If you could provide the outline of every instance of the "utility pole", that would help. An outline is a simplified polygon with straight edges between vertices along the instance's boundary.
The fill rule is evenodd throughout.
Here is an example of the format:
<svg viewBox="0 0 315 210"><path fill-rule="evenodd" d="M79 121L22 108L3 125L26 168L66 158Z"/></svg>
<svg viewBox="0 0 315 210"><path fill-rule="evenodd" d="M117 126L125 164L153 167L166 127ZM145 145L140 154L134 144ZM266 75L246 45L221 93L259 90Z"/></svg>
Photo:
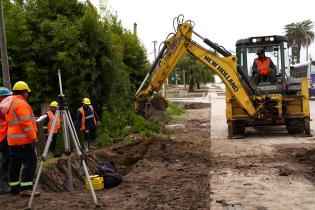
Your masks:
<svg viewBox="0 0 315 210"><path fill-rule="evenodd" d="M2 0L0 0L0 43L1 53L2 69L3 83L4 87L5 87L11 90L11 84L10 79L9 68L7 52L6 40L5 33L5 27L3 11Z"/></svg>
<svg viewBox="0 0 315 210"><path fill-rule="evenodd" d="M178 78L178 68L176 68L175 75L175 84L177 88L178 83L177 78L178 80L177 76Z"/></svg>
<svg viewBox="0 0 315 210"><path fill-rule="evenodd" d="M134 32L133 32L136 37L137 35L137 23L134 23Z"/></svg>
<svg viewBox="0 0 315 210"><path fill-rule="evenodd" d="M186 90L186 74L185 76L186 72L184 68L183 73L183 80L184 86L184 90Z"/></svg>

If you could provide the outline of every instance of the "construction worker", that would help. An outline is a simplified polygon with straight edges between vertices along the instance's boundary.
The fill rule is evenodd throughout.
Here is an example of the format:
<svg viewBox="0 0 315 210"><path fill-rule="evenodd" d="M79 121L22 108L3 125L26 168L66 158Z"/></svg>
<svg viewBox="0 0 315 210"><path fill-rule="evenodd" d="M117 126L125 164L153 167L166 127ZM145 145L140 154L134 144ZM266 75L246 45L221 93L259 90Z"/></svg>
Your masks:
<svg viewBox="0 0 315 210"><path fill-rule="evenodd" d="M84 135L84 148L86 152L90 149L94 147L93 144L96 138L96 125L100 125L99 117L92 106L89 98L84 98L82 101L83 106L79 108L77 114L78 126L80 130Z"/></svg>
<svg viewBox="0 0 315 210"><path fill-rule="evenodd" d="M43 127L45 132L47 135L50 133L55 116L55 113L57 109L58 103L57 101L52 101L50 104L50 111L47 112L46 115L47 116L44 121L43 123ZM50 147L51 152L53 153L55 157L59 157L61 155L56 153L56 144L58 135L60 128L60 114L57 119L55 128L53 132L52 141Z"/></svg>
<svg viewBox="0 0 315 210"><path fill-rule="evenodd" d="M7 139L9 147L10 162L9 169L9 182L11 189L11 194L14 195L20 194L22 196L31 196L34 176L35 175L37 160L35 148L33 143L37 141L37 137L36 133L37 131L35 118L31 107L26 101L31 90L27 84L23 81L17 81L13 87L13 96L7 97L2 101L0 106L6 118L8 124ZM20 175L22 164L23 166L22 174L20 179ZM39 193L35 192L35 196L39 195Z"/></svg>
<svg viewBox="0 0 315 210"><path fill-rule="evenodd" d="M276 67L272 61L270 57L267 57L266 58L264 49L259 49L257 52L258 58L255 59L252 67L253 73L253 81L257 84L259 84L261 82L269 82L273 84L276 82Z"/></svg>
<svg viewBox="0 0 315 210"><path fill-rule="evenodd" d="M4 114L0 112L0 155L1 153L0 160L0 194L3 194L10 193L9 180L9 149L7 141L7 122ZM0 87L0 102L8 96L12 95L12 92L8 89L4 87Z"/></svg>

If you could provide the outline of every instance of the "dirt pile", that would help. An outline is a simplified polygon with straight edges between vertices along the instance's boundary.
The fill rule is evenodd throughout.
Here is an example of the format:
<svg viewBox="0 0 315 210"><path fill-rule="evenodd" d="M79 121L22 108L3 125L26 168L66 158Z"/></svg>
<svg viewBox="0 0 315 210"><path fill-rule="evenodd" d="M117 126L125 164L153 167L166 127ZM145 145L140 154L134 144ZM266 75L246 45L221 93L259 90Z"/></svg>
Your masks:
<svg viewBox="0 0 315 210"><path fill-rule="evenodd" d="M297 147L292 145L285 148L278 149L280 150L278 151L287 155L294 160L300 164L305 165L304 169L305 169L304 173L299 172L302 173L300 174L307 178L313 182L315 182L315 144L310 144L306 147Z"/></svg>

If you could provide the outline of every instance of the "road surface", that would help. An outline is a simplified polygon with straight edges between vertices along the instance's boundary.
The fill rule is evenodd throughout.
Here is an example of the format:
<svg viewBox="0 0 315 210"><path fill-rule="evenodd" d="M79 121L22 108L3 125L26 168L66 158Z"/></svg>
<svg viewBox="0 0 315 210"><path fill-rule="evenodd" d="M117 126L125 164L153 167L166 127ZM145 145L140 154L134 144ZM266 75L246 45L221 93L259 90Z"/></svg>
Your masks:
<svg viewBox="0 0 315 210"><path fill-rule="evenodd" d="M220 209L228 209L228 206L238 206L246 210L299 210L315 210L315 202L314 171L312 167L297 160L295 155L297 151L315 149L315 137L297 137L287 134L285 127L264 127L257 129L246 129L246 139L227 139L227 127L225 115L225 97L211 92L211 160L212 162L210 184L211 192L210 196L211 204L211 209L215 210ZM310 105L311 109L311 119L315 114L315 102L311 101ZM315 119L311 124L312 132L314 136Z"/></svg>

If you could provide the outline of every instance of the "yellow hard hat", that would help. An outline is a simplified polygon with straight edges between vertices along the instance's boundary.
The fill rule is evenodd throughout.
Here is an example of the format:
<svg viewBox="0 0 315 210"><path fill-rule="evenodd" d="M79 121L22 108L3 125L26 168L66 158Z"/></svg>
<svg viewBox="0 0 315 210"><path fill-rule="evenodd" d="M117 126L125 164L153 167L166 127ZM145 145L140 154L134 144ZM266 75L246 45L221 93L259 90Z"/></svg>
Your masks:
<svg viewBox="0 0 315 210"><path fill-rule="evenodd" d="M57 107L58 106L58 102L57 101L53 101L50 103L50 107Z"/></svg>
<svg viewBox="0 0 315 210"><path fill-rule="evenodd" d="M13 91L16 90L28 90L26 91L31 92L31 90L27 84L28 83L26 83L23 81L19 81L15 83L13 87Z"/></svg>
<svg viewBox="0 0 315 210"><path fill-rule="evenodd" d="M91 103L89 98L84 98L82 101L82 103L87 104L85 105L90 105Z"/></svg>

